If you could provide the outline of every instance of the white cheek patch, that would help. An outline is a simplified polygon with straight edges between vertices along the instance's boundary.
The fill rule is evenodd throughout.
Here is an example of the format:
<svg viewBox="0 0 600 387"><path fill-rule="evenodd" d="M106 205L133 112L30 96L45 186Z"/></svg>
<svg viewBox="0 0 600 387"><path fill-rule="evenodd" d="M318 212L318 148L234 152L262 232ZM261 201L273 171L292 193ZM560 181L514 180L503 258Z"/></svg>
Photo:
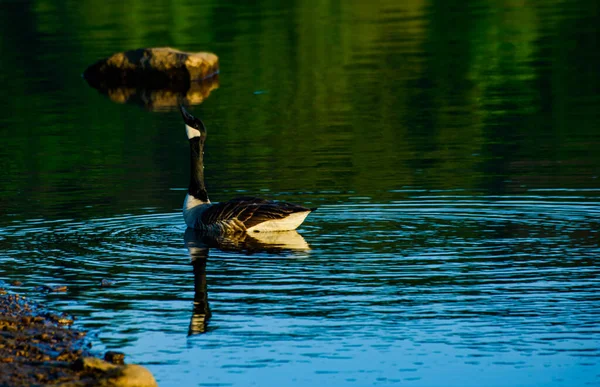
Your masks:
<svg viewBox="0 0 600 387"><path fill-rule="evenodd" d="M200 131L187 125L186 126L186 132L188 139L191 139L196 137L200 137L201 135Z"/></svg>

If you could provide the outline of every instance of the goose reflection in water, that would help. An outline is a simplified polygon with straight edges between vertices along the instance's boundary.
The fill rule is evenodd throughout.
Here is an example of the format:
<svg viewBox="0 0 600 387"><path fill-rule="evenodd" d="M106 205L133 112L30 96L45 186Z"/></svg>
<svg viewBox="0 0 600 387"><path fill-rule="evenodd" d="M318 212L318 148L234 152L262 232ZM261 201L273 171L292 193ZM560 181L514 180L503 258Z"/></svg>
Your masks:
<svg viewBox="0 0 600 387"><path fill-rule="evenodd" d="M188 228L184 235L184 241L188 250L193 268L194 278L194 295L193 310L188 332L188 336L200 334L206 332L209 319L212 314L209 306L207 288L206 267L210 249L214 248L227 252L241 253L248 255L259 253L273 254L282 256L297 251L310 251L310 246L298 232L294 231L263 233L254 233L250 235L245 232L221 236L215 235L209 235L199 230Z"/></svg>

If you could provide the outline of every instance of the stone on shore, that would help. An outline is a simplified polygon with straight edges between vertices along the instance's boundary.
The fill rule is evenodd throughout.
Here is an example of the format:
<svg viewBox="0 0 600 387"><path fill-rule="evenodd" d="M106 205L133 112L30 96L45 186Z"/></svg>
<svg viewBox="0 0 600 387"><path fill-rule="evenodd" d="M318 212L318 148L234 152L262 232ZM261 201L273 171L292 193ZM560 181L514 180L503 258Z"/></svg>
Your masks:
<svg viewBox="0 0 600 387"><path fill-rule="evenodd" d="M115 365L94 357L85 357L77 360L73 366L74 370L81 371L85 374L90 374L94 375L93 381L76 382L68 385L74 387L84 386L105 387L149 387L158 386L152 374L145 368L141 366L133 364L123 365Z"/></svg>
<svg viewBox="0 0 600 387"><path fill-rule="evenodd" d="M158 385L149 370L139 365L116 365L94 357L89 344L85 339L86 333L64 326L63 320L73 321L64 315L50 312L30 302L19 294L0 295L0 386L26 386L55 385L77 387L95 386L110 387L153 387ZM124 357L119 351L105 354L107 359L120 364Z"/></svg>

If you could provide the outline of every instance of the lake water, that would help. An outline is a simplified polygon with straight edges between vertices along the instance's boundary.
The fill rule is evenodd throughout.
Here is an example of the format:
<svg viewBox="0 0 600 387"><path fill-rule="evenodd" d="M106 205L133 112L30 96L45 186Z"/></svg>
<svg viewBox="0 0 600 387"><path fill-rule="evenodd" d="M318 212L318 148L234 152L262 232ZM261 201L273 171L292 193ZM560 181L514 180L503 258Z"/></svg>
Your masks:
<svg viewBox="0 0 600 387"><path fill-rule="evenodd" d="M162 386L507 386L579 386L600 384L600 49L597 42L600 11L596 1L324 1L283 2L205 1L151 2L8 0L0 8L1 92L0 97L0 286L77 317L76 327L91 330L94 348L123 350L128 360L148 366ZM166 45L189 51L212 51L220 57L220 76L210 83L204 102L189 109L207 124L206 179L211 200L219 201L242 195L255 195L319 207L296 232L274 237L279 240L210 241L187 232L180 212L188 179L188 145L179 113L139 96L131 103L117 103L86 84L80 75L88 65L119 50ZM38 285L68 285L67 293L39 293ZM117 281L113 287L100 287L102 280Z"/></svg>

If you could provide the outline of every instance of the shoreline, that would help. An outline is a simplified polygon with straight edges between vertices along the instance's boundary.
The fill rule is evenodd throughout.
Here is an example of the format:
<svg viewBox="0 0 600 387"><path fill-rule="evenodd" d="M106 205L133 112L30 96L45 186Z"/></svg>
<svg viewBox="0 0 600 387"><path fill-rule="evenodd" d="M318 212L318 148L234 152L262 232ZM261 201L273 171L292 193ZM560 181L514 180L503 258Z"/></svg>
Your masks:
<svg viewBox="0 0 600 387"><path fill-rule="evenodd" d="M52 311L20 294L0 294L0 386L38 386L55 385L76 387L91 386L129 386L150 387L158 386L153 376L145 367L133 364L124 364L124 355L119 352L107 351L102 360L91 349L91 344L86 338L88 332L72 328L73 320L70 316Z"/></svg>

